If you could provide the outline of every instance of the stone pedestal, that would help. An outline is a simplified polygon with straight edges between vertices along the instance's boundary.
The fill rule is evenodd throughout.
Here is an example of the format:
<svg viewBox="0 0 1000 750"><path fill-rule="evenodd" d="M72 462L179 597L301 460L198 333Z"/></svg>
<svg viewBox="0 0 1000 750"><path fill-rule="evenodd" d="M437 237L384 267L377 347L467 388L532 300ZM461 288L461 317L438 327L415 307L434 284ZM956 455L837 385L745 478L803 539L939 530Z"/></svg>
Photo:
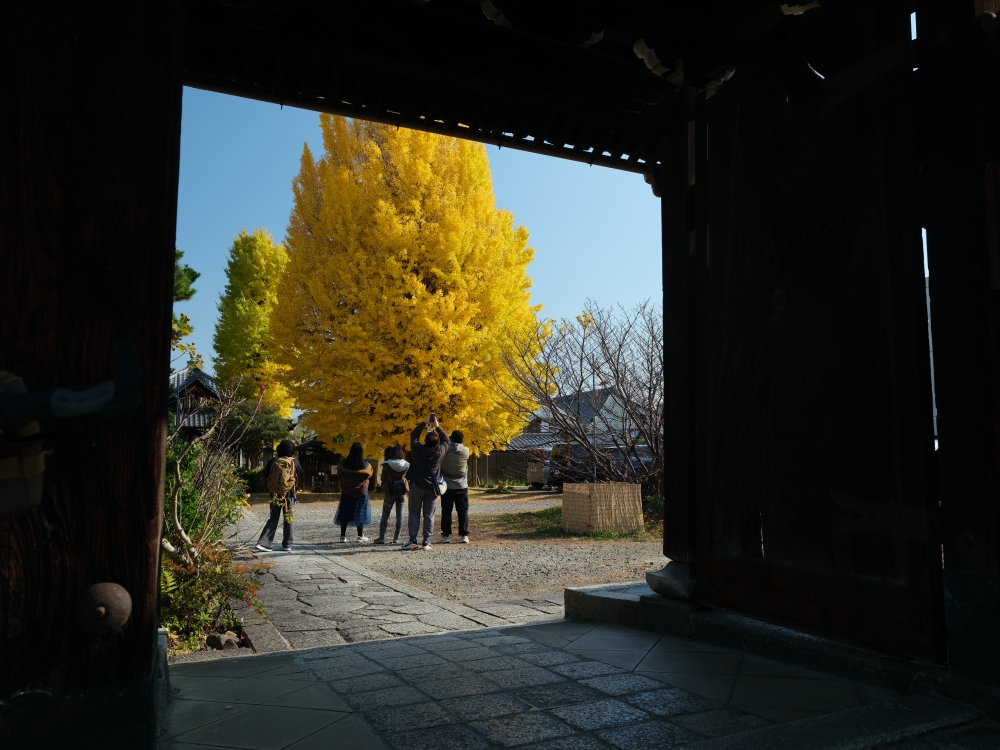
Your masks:
<svg viewBox="0 0 1000 750"><path fill-rule="evenodd" d="M667 598L681 601L690 602L694 601L696 583L693 569L689 564L670 561L664 568L646 573L646 581L650 588L655 592Z"/></svg>

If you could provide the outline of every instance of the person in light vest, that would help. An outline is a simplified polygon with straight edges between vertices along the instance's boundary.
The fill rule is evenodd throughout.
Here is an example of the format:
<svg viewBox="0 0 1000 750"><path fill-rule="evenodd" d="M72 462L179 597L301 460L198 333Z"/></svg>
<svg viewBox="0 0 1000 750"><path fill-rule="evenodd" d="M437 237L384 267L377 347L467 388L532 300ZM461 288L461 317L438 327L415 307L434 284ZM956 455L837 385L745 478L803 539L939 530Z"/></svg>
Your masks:
<svg viewBox="0 0 1000 750"><path fill-rule="evenodd" d="M458 523L458 533L461 543L469 544L469 507L467 475L470 452L469 448L462 444L465 435L459 430L454 430L451 434L449 444L441 465L441 472L446 484L447 489L442 498L441 537L440 543L445 544L451 543L452 521L452 507L457 511Z"/></svg>
<svg viewBox="0 0 1000 750"><path fill-rule="evenodd" d="M255 549L266 552L271 551L279 520L283 519L283 528L282 551L291 553L293 540L293 507L296 501L295 486L304 478L304 472L299 460L293 457L297 447L289 440L283 440L278 445L275 456L264 467L263 476L269 485L270 499L270 516L263 529ZM279 489L275 483L281 481L281 472L276 470L276 461L278 469L290 463L293 469L290 489L283 486ZM273 492L272 487L279 490Z"/></svg>

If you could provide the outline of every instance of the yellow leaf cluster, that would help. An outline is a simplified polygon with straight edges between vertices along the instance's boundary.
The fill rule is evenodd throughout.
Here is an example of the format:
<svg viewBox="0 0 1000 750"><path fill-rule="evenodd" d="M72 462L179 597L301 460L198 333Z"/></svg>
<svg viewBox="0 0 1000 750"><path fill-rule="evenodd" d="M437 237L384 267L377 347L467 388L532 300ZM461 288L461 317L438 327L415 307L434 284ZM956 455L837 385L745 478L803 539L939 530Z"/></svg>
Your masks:
<svg viewBox="0 0 1000 750"><path fill-rule="evenodd" d="M224 383L239 382L238 396L255 400L260 397L260 385L265 386L263 401L277 407L280 416L289 417L294 400L285 383L289 368L274 361L268 348L270 320L277 298L278 285L288 261L287 253L281 245L276 244L266 229L258 228L252 235L243 229L235 236L230 250L226 273L228 282L218 304L219 317L213 340L216 356L214 361L217 378Z"/></svg>
<svg viewBox="0 0 1000 750"><path fill-rule="evenodd" d="M300 172L293 182L294 204L286 239L289 260L272 316L270 346L276 361L288 366L290 389L311 428L327 441L338 435L362 442L370 452L405 440L415 424L434 411L446 430L462 429L469 447L480 453L507 442L523 428L523 414L499 394L517 391L502 362L504 342L535 329L537 308L530 305L531 279L525 274L533 255L526 228L514 225L512 214L496 208L488 160L483 145L420 132L321 114L324 154L317 162L305 147Z"/></svg>

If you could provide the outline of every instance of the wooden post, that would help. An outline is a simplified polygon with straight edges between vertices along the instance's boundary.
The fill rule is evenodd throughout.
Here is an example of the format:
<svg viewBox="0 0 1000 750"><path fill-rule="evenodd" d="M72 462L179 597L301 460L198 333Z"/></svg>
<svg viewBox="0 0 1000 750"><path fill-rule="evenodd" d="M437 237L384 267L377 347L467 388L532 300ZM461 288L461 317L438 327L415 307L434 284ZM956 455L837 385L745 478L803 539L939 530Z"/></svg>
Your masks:
<svg viewBox="0 0 1000 750"><path fill-rule="evenodd" d="M659 187L661 202L663 257L664 363L665 367L664 418L666 467L664 482L664 554L674 562L693 564L695 557L695 483L694 466L695 454L694 299L692 193L694 183L689 140L694 127L688 128L688 118L681 117L682 124L664 137Z"/></svg>
<svg viewBox="0 0 1000 750"><path fill-rule="evenodd" d="M7 747L152 747L155 740L154 661L156 653L158 560L162 511L164 451L181 106L182 3L17 3L5 9L0 27L0 216L0 368L21 375L29 390L92 385L115 377L111 351L116 340L131 340L140 354L143 381L142 404L132 417L114 420L88 416L42 428L84 434L96 440L96 450L79 443L60 443L47 462L41 507L0 517L0 622L5 642L0 652L0 699L15 708L0 713L0 745ZM86 587L103 581L121 584L131 595L131 618L112 636L87 636L73 620L73 604Z"/></svg>

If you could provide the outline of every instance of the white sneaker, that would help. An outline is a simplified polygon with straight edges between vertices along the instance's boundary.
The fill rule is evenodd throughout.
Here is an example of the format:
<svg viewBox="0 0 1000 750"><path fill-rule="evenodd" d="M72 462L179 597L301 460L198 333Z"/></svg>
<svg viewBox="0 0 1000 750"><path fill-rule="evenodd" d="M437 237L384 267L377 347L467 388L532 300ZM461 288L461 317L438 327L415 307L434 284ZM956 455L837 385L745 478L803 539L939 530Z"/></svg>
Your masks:
<svg viewBox="0 0 1000 750"><path fill-rule="evenodd" d="M255 549L259 551L268 552L272 551L272 549L270 548L265 547L260 544L255 545Z"/></svg>
<svg viewBox="0 0 1000 750"><path fill-rule="evenodd" d="M451 540L449 536L442 536L439 541L439 544L450 544Z"/></svg>
<svg viewBox="0 0 1000 750"><path fill-rule="evenodd" d="M341 536L340 538L340 542L342 543L346 543L347 539L346 536Z"/></svg>
<svg viewBox="0 0 1000 750"><path fill-rule="evenodd" d="M361 536L357 538L357 542L360 543L368 542L371 540L366 536Z"/></svg>
<svg viewBox="0 0 1000 750"><path fill-rule="evenodd" d="M461 543L465 544L469 544L470 543L469 538L468 536L463 536L461 539Z"/></svg>

